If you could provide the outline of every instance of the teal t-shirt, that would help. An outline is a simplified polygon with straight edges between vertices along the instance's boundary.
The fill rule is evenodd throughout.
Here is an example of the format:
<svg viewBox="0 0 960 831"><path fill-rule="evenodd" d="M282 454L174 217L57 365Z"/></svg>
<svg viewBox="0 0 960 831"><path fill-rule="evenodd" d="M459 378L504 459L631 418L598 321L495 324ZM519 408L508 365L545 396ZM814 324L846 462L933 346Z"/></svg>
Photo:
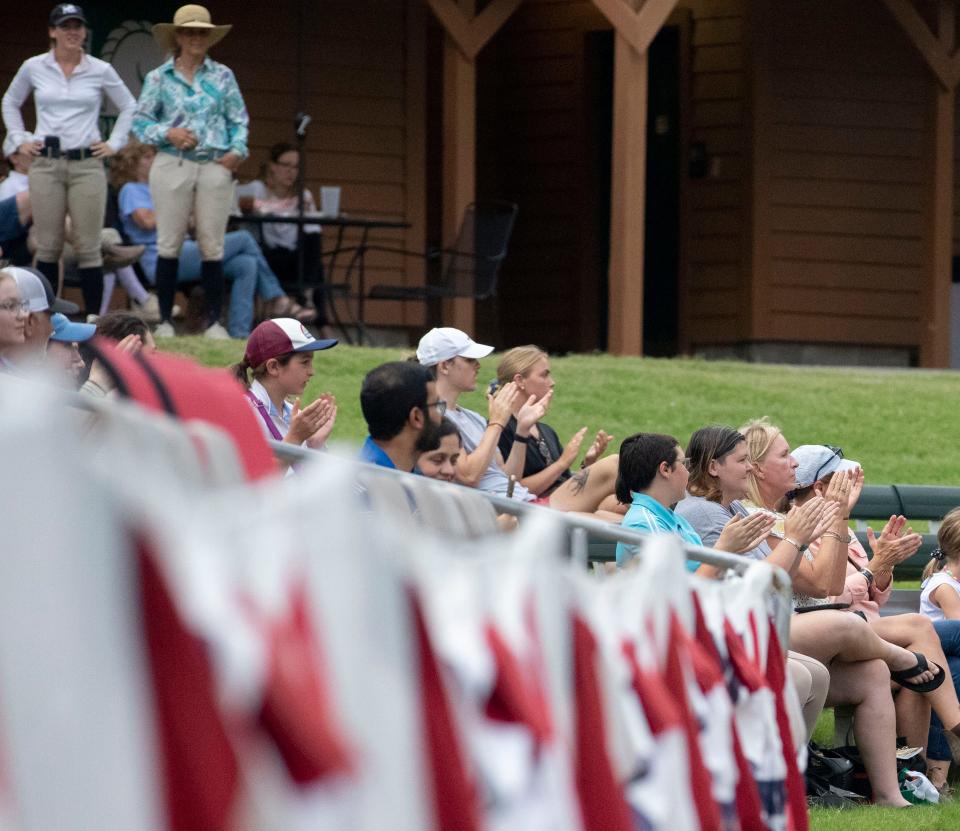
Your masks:
<svg viewBox="0 0 960 831"><path fill-rule="evenodd" d="M669 508L662 505L653 498L641 493L632 493L632 503L621 523L622 527L648 534L664 533L673 534L680 537L684 542L696 545L702 545L702 540L689 522ZM620 568L636 555L638 547L618 542L616 550L616 562ZM685 565L690 572L694 571L700 566L699 562L688 560Z"/></svg>

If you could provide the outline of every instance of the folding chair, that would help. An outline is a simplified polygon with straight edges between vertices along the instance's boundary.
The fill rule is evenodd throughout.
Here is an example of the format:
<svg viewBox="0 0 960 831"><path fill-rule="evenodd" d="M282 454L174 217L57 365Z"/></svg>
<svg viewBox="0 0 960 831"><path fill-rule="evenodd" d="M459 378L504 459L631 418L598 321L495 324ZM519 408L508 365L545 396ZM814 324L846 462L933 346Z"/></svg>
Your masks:
<svg viewBox="0 0 960 831"><path fill-rule="evenodd" d="M385 251L423 258L428 263L439 260L443 263L439 283L414 286L388 285L374 285L367 295L367 299L424 301L462 297L482 300L496 296L498 274L506 255L518 211L517 204L497 200L470 204L466 209L457 238L452 248L419 253L398 249L371 246L371 250Z"/></svg>

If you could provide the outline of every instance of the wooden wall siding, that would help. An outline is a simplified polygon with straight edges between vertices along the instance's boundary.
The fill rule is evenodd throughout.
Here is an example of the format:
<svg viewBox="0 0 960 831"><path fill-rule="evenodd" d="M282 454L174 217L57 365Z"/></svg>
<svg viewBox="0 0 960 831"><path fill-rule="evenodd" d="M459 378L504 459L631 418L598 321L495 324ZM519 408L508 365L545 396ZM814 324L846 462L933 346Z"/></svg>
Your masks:
<svg viewBox="0 0 960 831"><path fill-rule="evenodd" d="M608 22L588 0L526 0L480 58L479 88L478 195L512 199L521 206L511 250L503 270L498 332L491 322L488 330L507 346L533 341L556 351L596 348L600 286L607 278L596 252L589 217L597 207L587 171L587 125L584 42L587 32L610 30ZM689 9L693 18L692 138L705 142L717 160L712 178L689 183L691 207L686 221L693 297L688 318L681 321L681 337L685 344L738 339L746 329L741 314L729 300L746 279L744 265L745 143L743 25L745 0L682 0L680 8Z"/></svg>
<svg viewBox="0 0 960 831"><path fill-rule="evenodd" d="M497 320L478 308L478 322L485 336L499 338L501 347L534 342L553 352L594 347L596 338L595 321L597 301L582 290L583 211L593 209L585 204L583 102L583 41L586 30L610 28L589 0L526 0L478 58L478 143L477 198L505 198L519 203L519 214L508 257L502 270ZM590 283L595 296L597 280L604 279L596 265ZM584 331L583 319L591 318L591 331ZM585 303L593 314L582 314Z"/></svg>
<svg viewBox="0 0 960 831"><path fill-rule="evenodd" d="M407 15L411 13L405 0L328 0L308 4L305 15L306 40L304 49L306 110L314 118L308 133L307 156L308 184L318 198L320 185L342 186L341 209L354 214L412 221L411 231L380 231L370 237L374 243L423 249L425 230L425 206L419 210L411 192L424 194L423 164L411 172L408 157L422 149L424 124L409 124L410 95L424 96L422 70L413 76L420 89L408 90L409 63L424 56L409 54ZM251 114L251 157L242 170L243 178L254 176L271 143L293 139L293 116L297 110L297 78L298 0L278 0L268 4L261 0L245 4L209 2L213 18L229 19L235 28L216 50L216 55L235 70ZM373 252L366 257L366 284L421 282L423 271L396 255ZM422 304L369 303L364 314L372 324L420 326L423 320ZM333 275L333 280L344 279L342 273Z"/></svg>
<svg viewBox="0 0 960 831"><path fill-rule="evenodd" d="M750 165L748 107L748 81L745 46L746 0L693 0L687 3L693 14L692 107L691 142L703 143L711 163L707 177L688 180L689 204L684 238L687 249L689 293L681 326L682 347L741 341L747 336L747 311L741 299L748 276L746 249L748 241L748 176Z"/></svg>
<svg viewBox="0 0 960 831"><path fill-rule="evenodd" d="M754 263L754 280L764 282L762 321L752 332L753 339L915 346L919 342L924 186L923 156L931 75L894 21L878 7L868 13L860 0L837 0L827 5L796 0L777 0L771 24L769 121L759 127L769 132L770 164L768 198L755 209L766 212L769 261Z"/></svg>

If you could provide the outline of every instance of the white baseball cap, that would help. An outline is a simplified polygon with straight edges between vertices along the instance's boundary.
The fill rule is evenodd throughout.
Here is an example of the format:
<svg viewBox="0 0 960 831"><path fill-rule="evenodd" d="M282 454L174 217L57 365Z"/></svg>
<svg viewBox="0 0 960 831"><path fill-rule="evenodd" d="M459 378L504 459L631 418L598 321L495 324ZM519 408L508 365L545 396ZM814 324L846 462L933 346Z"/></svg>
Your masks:
<svg viewBox="0 0 960 831"><path fill-rule="evenodd" d="M479 359L487 356L494 350L493 346L476 343L465 333L460 330L449 327L443 327L432 329L421 338L416 353L418 361L424 366L433 366L444 360L449 360L458 356L466 358Z"/></svg>

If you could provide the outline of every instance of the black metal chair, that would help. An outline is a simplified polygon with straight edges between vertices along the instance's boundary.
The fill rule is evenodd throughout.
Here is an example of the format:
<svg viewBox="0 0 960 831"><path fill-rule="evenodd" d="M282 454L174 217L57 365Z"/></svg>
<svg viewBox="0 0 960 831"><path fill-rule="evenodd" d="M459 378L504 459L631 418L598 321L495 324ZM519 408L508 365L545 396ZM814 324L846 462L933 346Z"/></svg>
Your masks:
<svg viewBox="0 0 960 831"><path fill-rule="evenodd" d="M495 296L499 271L505 258L518 211L517 204L496 200L469 204L466 209L454 247L421 253L382 247L371 247L371 250L390 251L408 256L422 257L427 263L440 260L442 264L439 282L415 286L387 285L373 285L367 295L368 299L384 300L423 301L460 297L484 300Z"/></svg>

